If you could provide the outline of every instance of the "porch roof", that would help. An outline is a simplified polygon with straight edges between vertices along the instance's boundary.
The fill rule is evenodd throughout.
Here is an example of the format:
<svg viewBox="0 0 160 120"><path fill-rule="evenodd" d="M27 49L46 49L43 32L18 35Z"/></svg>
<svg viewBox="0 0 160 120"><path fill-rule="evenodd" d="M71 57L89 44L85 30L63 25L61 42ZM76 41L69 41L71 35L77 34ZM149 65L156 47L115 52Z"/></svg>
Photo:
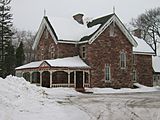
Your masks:
<svg viewBox="0 0 160 120"><path fill-rule="evenodd" d="M67 68L86 68L84 69L88 68L89 70L90 66L89 66L78 56L74 56L74 57L59 58L57 59L49 60L45 60L33 62L27 64L16 68L16 70L27 69L39 68L43 63L47 63L50 67L54 67Z"/></svg>

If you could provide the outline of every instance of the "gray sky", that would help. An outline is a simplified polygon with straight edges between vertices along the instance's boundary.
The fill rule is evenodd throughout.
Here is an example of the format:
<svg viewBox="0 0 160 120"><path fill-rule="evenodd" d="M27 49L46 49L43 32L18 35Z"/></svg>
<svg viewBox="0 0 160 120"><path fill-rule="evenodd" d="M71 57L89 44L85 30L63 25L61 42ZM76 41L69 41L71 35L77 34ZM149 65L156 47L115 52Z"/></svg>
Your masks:
<svg viewBox="0 0 160 120"><path fill-rule="evenodd" d="M14 21L13 19L14 25L14 26L22 30L28 30L36 32L37 31L43 17L44 13L44 9L46 9L46 14L52 18L57 17L70 17L75 14L78 13L83 13L88 17L95 17L105 15L112 13L113 9L113 5L114 7L115 5L116 13L122 21L123 23L127 24L132 20L130 19L135 18L140 14L145 12L145 10L153 8L160 6L160 0L12 0L11 7L12 5L12 10Z"/></svg>

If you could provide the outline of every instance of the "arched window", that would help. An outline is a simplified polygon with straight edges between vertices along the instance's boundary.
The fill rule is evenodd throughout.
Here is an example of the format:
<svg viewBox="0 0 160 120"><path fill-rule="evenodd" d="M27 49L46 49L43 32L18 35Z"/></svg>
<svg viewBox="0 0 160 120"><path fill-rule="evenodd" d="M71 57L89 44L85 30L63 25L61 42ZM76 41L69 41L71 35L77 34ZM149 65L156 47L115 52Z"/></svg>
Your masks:
<svg viewBox="0 0 160 120"><path fill-rule="evenodd" d="M126 54L123 50L121 53L120 51L120 65L121 69L125 69L126 67Z"/></svg>
<svg viewBox="0 0 160 120"><path fill-rule="evenodd" d="M110 65L106 64L105 67L105 79L106 81L110 81L111 79L111 74Z"/></svg>

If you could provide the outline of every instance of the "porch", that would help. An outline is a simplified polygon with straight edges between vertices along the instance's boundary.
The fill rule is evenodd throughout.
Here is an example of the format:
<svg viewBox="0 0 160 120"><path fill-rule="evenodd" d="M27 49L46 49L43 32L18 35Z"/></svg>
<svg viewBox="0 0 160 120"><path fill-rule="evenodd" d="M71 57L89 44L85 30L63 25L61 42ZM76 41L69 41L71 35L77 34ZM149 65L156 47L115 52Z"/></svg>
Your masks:
<svg viewBox="0 0 160 120"><path fill-rule="evenodd" d="M61 69L57 70L41 69L42 70L34 69L36 70L30 69L32 70L24 70L16 71L16 76L25 78L28 81L33 84L36 84L37 86L48 87L48 88L55 87L70 87L79 88L90 87L90 71L88 70L84 70L80 69L76 70L65 70Z"/></svg>

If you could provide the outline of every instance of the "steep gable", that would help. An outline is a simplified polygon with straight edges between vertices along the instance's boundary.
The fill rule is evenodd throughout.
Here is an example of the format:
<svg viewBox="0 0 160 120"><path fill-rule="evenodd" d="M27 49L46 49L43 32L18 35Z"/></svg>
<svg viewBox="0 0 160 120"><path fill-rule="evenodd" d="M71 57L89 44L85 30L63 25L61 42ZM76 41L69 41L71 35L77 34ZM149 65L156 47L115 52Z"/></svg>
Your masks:
<svg viewBox="0 0 160 120"><path fill-rule="evenodd" d="M97 37L107 28L114 22L120 29L127 38L129 41L133 46L137 46L137 43L129 32L125 27L118 17L117 16L116 14L110 14L110 15L99 18L94 20L88 24L88 27L93 27L94 25L101 24L101 25L97 31L90 36L89 40L89 44L90 44L95 40L96 40Z"/></svg>
<svg viewBox="0 0 160 120"><path fill-rule="evenodd" d="M55 43L57 44L57 37L54 30L49 21L47 17L45 15L44 18L43 18L37 33L35 39L34 43L32 48L33 48L34 51L36 49L42 35L46 27L52 37Z"/></svg>

